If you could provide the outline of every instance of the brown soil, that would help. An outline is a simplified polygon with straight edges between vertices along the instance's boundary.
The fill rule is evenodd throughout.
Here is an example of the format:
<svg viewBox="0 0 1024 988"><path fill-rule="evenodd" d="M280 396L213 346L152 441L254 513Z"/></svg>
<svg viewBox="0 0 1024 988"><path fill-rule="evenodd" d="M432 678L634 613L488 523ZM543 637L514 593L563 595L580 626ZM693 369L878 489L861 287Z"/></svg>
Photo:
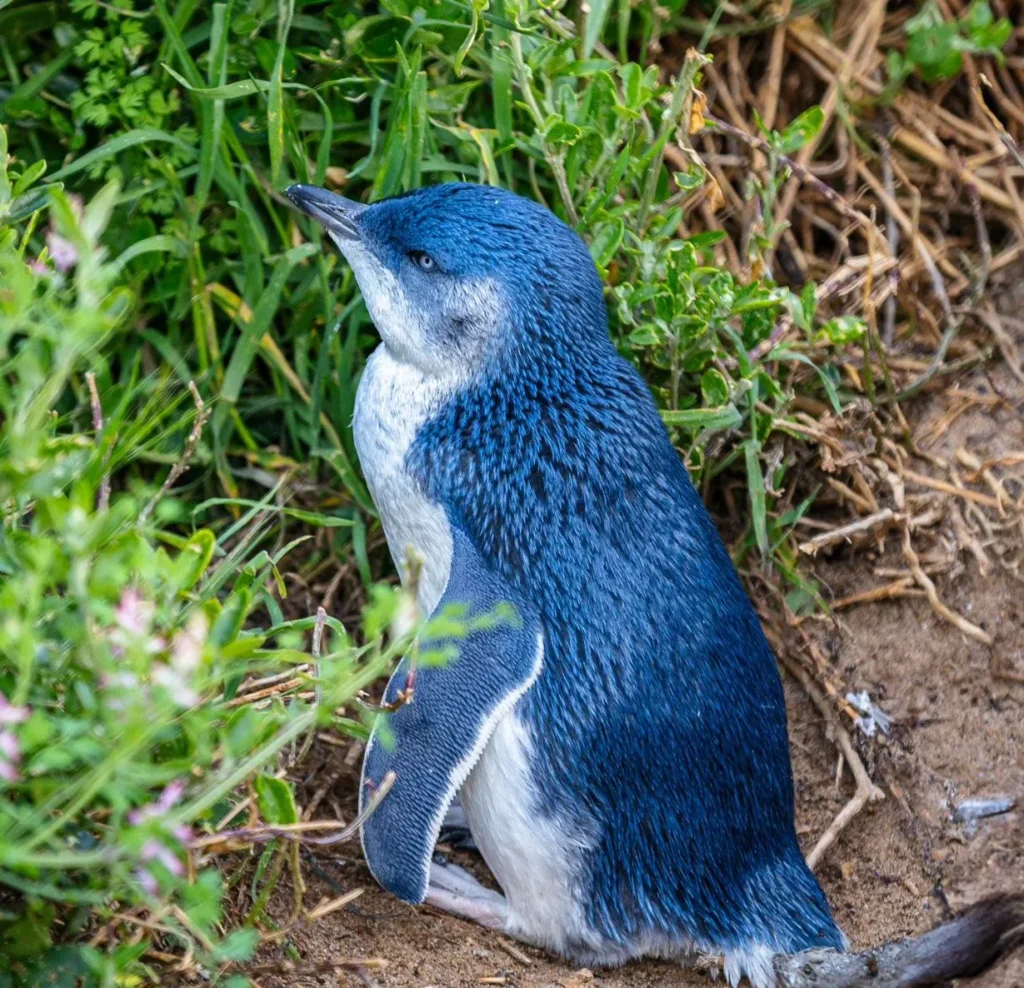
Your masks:
<svg viewBox="0 0 1024 988"><path fill-rule="evenodd" d="M973 559L962 555L960 566L935 578L940 595L950 606L995 636L994 649L972 641L940 618L922 596L868 604L841 611L838 629L826 620L812 621L815 635L851 687L865 690L894 720L888 739L856 740L869 771L887 798L861 813L824 857L818 872L839 922L857 949L925 930L986 893L1024 889L1024 684L1001 676L1000 669L1024 676L1024 584L999 570L982 580ZM388 968L368 973L262 979L268 985L378 984L382 988L465 988L488 983L522 988L636 988L710 985L707 975L664 963L636 963L612 972L580 972L529 947L513 947L530 959L528 965L507 951L508 939L429 909L408 907L376 889L354 843L337 852L306 859L314 868L306 900L310 904L363 885L365 893L351 905L294 932L292 941L303 963L334 959L383 958ZM786 687L796 785L798 832L808 850L854 791L848 770L836 781L837 751L825 734L822 718L799 685L787 676ZM1000 368L989 378L979 372L959 385L992 395L992 383L1011 400L998 409L964 414L929 451L950 458L961 443L982 457L1024 448L1024 389ZM890 534L883 555L849 551L816 562L815 575L836 598L884 582L872 572L875 566L903 567L897 534ZM981 821L973 835L951 820L951 804L965 797L1013 795L1020 803L1015 811ZM973 983L984 988L1011 988L1024 984L1024 956L1017 956ZM914 425L923 429L949 406L946 395L919 401ZM356 776L347 768L336 788L344 808L350 811ZM291 890L281 887L272 912L282 920L290 910ZM467 854L457 858L483 876L486 869ZM283 955L264 952L264 962Z"/></svg>

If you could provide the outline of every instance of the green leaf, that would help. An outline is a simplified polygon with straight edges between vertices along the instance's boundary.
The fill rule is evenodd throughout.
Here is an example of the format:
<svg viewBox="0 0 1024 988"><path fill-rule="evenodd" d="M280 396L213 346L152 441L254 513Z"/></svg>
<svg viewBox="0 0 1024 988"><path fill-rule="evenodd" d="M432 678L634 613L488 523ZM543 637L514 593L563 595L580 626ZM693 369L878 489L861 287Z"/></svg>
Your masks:
<svg viewBox="0 0 1024 988"><path fill-rule="evenodd" d="M190 590L205 573L212 560L216 545L216 535L211 529L200 529L192 535L180 552L175 564L175 573L174 582L180 592Z"/></svg>
<svg viewBox="0 0 1024 988"><path fill-rule="evenodd" d="M29 76L9 94L5 101L0 102L0 119L16 115L27 109L30 101L47 87L66 67L75 57L74 48L69 48ZM0 3L0 8L6 4Z"/></svg>
<svg viewBox="0 0 1024 988"><path fill-rule="evenodd" d="M134 258L150 253L165 253L181 258L187 257L188 247L187 243L174 235L158 234L135 242L119 255L112 265L112 272L116 274L123 270Z"/></svg>
<svg viewBox="0 0 1024 988"><path fill-rule="evenodd" d="M247 961L251 958L260 939L260 935L258 931L252 928L243 928L232 931L223 941L216 945L216 958L223 963L239 963Z"/></svg>
<svg viewBox="0 0 1024 988"><path fill-rule="evenodd" d="M42 176L45 172L47 167L47 163L45 159L41 159L28 167L16 181L13 190L13 196L16 198L20 196Z"/></svg>
<svg viewBox="0 0 1024 988"><path fill-rule="evenodd" d="M248 588L235 589L225 602L213 624L209 637L209 642L215 647L222 647L235 642L241 631L252 602L251 594Z"/></svg>
<svg viewBox="0 0 1024 988"><path fill-rule="evenodd" d="M751 507L752 523L756 543L763 556L767 556L769 549L767 522L766 488L760 460L761 444L757 440L749 439L743 445L749 495Z"/></svg>
<svg viewBox="0 0 1024 988"><path fill-rule="evenodd" d="M863 338L867 328L863 319L852 315L843 315L827 321L822 325L816 337L837 346L855 342Z"/></svg>
<svg viewBox="0 0 1024 988"><path fill-rule="evenodd" d="M284 130L282 77L284 57L286 49L283 39L279 44L271 80L267 108L267 129L271 169L271 182L276 186L279 182L284 150Z"/></svg>
<svg viewBox="0 0 1024 988"><path fill-rule="evenodd" d="M261 92L268 92L272 85L270 81L257 79L246 79L227 84L208 87L199 87L191 85L181 74L165 63L163 67L176 81L198 97L205 99L229 101L249 96Z"/></svg>
<svg viewBox="0 0 1024 988"><path fill-rule="evenodd" d="M712 230L690 236L686 242L692 245L694 248L699 250L711 247L724 240L728 234L723 230Z"/></svg>
<svg viewBox="0 0 1024 988"><path fill-rule="evenodd" d="M584 59L588 58L594 50L597 43L602 36L609 12L612 6L612 0L589 0L588 5L584 8L587 12L585 16L582 41L582 55Z"/></svg>
<svg viewBox="0 0 1024 988"><path fill-rule="evenodd" d="M791 154L815 140L824 125L824 110L819 106L813 106L801 114L784 129L778 142L778 150L785 154Z"/></svg>
<svg viewBox="0 0 1024 988"><path fill-rule="evenodd" d="M236 505L261 508L267 513L274 514L282 514L293 519L316 527L331 528L351 527L354 523L350 517L342 517L301 509L279 506L242 498L211 498L203 501L192 509L193 516L212 506L225 505Z"/></svg>
<svg viewBox="0 0 1024 988"><path fill-rule="evenodd" d="M285 781L262 773L253 782L256 793L258 806L263 819L271 825L289 825L299 822L299 814L291 785Z"/></svg>
<svg viewBox="0 0 1024 988"><path fill-rule="evenodd" d="M190 920L202 929L209 930L220 921L222 914L221 906L222 882L220 872L211 867L199 873L195 882L182 889L182 904Z"/></svg>
<svg viewBox="0 0 1024 988"><path fill-rule="evenodd" d="M581 129L559 117L553 115L548 121L545 129L544 138L547 143L558 145L573 145L579 140L583 133Z"/></svg>
<svg viewBox="0 0 1024 988"><path fill-rule="evenodd" d="M453 67L457 76L461 77L463 73L463 64L465 59L477 38L479 28L480 14L487 4L487 0L471 0L469 7L471 22L463 40L456 53L453 62Z"/></svg>
<svg viewBox="0 0 1024 988"><path fill-rule="evenodd" d="M623 220L618 219L600 225L590 243L590 251L595 263L599 268L604 269L619 250L625 233L625 224Z"/></svg>
<svg viewBox="0 0 1024 988"><path fill-rule="evenodd" d="M721 431L739 428L744 419L736 406L730 403L724 407L676 410L662 410L661 416L666 425L698 430Z"/></svg>
<svg viewBox="0 0 1024 988"><path fill-rule="evenodd" d="M725 377L719 370L713 368L706 371L701 378L701 389L703 401L706 406L713 406L724 405L728 402L730 395L729 383Z"/></svg>
<svg viewBox="0 0 1024 988"><path fill-rule="evenodd" d="M781 362L798 362L810 367L818 374L832 405L837 414L841 414L842 407L836 387L828 373L805 354L783 348L778 348L771 351L765 360L777 360Z"/></svg>

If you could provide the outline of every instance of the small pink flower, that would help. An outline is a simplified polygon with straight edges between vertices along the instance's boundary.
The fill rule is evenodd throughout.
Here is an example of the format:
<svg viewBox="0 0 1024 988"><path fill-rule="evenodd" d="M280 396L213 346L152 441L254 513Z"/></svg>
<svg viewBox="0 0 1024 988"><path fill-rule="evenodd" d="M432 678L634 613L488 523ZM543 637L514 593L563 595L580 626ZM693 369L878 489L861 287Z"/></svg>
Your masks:
<svg viewBox="0 0 1024 988"><path fill-rule="evenodd" d="M48 276L51 272L48 266L38 258L35 258L28 262L28 265L31 271L37 276L42 277Z"/></svg>
<svg viewBox="0 0 1024 988"><path fill-rule="evenodd" d="M173 667L183 675L191 672L199 665L206 639L208 628L208 622L206 616L200 610L193 614L185 628L178 632L172 643L170 660Z"/></svg>
<svg viewBox="0 0 1024 988"><path fill-rule="evenodd" d="M159 892L159 887L156 880L149 870L140 868L135 871L135 877L144 891L151 896L156 896Z"/></svg>
<svg viewBox="0 0 1024 988"><path fill-rule="evenodd" d="M184 874L184 868L178 857L165 845L154 839L148 839L140 852L143 861L157 861L165 867L174 877L179 877Z"/></svg>
<svg viewBox="0 0 1024 988"><path fill-rule="evenodd" d="M185 790L185 782L181 780L175 780L166 786L157 801L159 807L166 811L178 803Z"/></svg>
<svg viewBox="0 0 1024 988"><path fill-rule="evenodd" d="M9 783L14 783L20 780L20 776L17 770L17 766L21 760L20 746L17 738L13 731L6 729L0 732L0 779ZM25 719L19 714L23 712L27 717L27 711L22 708L15 708L3 701L6 705L4 709L8 716L6 723L17 723ZM17 716L11 716L13 711Z"/></svg>
<svg viewBox="0 0 1024 988"><path fill-rule="evenodd" d="M7 725L11 725L21 723L28 719L29 715L29 710L25 707L20 707L10 704L2 692L0 694L0 724Z"/></svg>
<svg viewBox="0 0 1024 988"><path fill-rule="evenodd" d="M46 243L49 249L50 255L58 271L66 272L77 264L78 254L75 245L51 229L46 236Z"/></svg>
<svg viewBox="0 0 1024 988"><path fill-rule="evenodd" d="M15 735L10 731L0 732L0 759L16 764L20 761L21 755L19 744Z"/></svg>
<svg viewBox="0 0 1024 988"><path fill-rule="evenodd" d="M185 708L197 705L199 701L199 697L179 671L170 665L158 664L152 674L152 682L164 687L178 706Z"/></svg>
<svg viewBox="0 0 1024 988"><path fill-rule="evenodd" d="M114 613L116 623L125 632L135 635L142 635L148 632L156 608L153 603L145 600L137 590L133 589L124 590L119 603Z"/></svg>
<svg viewBox="0 0 1024 988"><path fill-rule="evenodd" d="M128 815L128 821L134 825L138 825L150 819L161 817L169 811L172 807L178 803L185 789L185 783L180 780L175 780L166 786L157 800L132 811Z"/></svg>

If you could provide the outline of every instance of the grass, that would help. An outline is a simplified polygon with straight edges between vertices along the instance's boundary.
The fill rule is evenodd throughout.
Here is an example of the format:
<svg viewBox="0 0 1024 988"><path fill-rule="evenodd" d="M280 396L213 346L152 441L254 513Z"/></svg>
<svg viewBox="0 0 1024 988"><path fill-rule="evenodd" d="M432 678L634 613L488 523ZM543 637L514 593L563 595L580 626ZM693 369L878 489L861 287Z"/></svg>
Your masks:
<svg viewBox="0 0 1024 988"><path fill-rule="evenodd" d="M723 264L724 231L690 232L699 209L712 216L722 192L692 142L706 122L700 87L710 59L694 50L667 72L629 60L696 22L705 39L773 28L773 21L694 18L697 6L674 0L658 8L596 0L580 10L513 1L364 4L293 0L57 2L0 2L0 424L0 697L0 980L37 977L59 967L110 985L150 974L154 923L165 945L192 950L224 985L255 946L263 905L284 868L297 869L296 845L270 842L251 877L251 912L240 930L225 924L216 862L189 849L196 834L224 827L249 794L266 824L295 823L296 797L280 772L303 754L316 725L362 737L370 716L337 713L401 651L387 627L398 606L372 503L360 477L349 425L360 371L376 340L350 274L316 227L290 210L281 190L294 181L325 185L368 201L428 183L459 179L505 186L544 202L584 236L606 283L613 339L643 369L681 455L708 496L739 483L745 498L737 559L775 568L806 603L818 595L797 564L793 529L811 503L782 492L809 432L793 415L794 400L838 415L857 393L835 365L873 346L863 319L819 313L814 283L798 291L765 278L788 222L773 218L791 157L817 141L825 116L817 107L758 137L766 165L748 192L761 217L737 267ZM999 27L977 14L954 29L978 51L999 41ZM322 598L329 607L323 656L308 643ZM287 683L264 704L245 701L253 680ZM95 933L104 920L139 936L114 943ZM793 16L820 10L817 2L794 5Z"/></svg>

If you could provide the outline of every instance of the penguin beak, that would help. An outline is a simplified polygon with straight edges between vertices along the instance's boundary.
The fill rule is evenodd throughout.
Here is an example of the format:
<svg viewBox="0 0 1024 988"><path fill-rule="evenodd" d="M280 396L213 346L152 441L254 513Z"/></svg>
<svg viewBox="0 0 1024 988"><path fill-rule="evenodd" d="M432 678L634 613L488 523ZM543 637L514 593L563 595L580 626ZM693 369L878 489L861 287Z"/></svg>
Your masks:
<svg viewBox="0 0 1024 988"><path fill-rule="evenodd" d="M366 205L349 200L320 187L298 184L294 184L286 189L285 194L297 208L317 221L331 234L337 239L344 240L357 241L361 239L361 233L357 222L360 214L368 208Z"/></svg>

